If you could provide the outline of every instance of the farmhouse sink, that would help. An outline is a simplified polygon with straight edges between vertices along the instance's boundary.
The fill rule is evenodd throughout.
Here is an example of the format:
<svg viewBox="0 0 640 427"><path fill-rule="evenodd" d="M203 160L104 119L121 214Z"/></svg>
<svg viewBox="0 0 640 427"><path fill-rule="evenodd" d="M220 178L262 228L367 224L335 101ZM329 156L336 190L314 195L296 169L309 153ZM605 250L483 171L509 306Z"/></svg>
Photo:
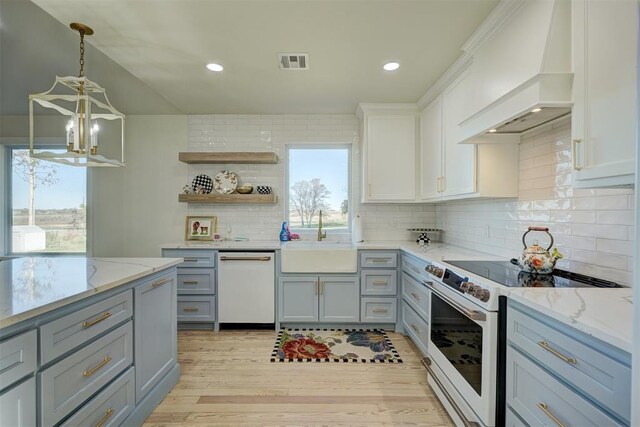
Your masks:
<svg viewBox="0 0 640 427"><path fill-rule="evenodd" d="M281 271L284 273L353 273L357 272L357 250L352 243L329 241L322 241L320 242L290 242L283 245L281 252Z"/></svg>

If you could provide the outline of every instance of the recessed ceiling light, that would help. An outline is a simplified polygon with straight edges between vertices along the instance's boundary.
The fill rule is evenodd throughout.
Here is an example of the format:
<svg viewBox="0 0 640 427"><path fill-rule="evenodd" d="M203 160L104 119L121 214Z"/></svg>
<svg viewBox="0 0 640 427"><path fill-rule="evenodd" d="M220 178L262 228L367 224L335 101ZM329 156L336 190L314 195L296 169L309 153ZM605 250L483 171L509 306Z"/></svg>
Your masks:
<svg viewBox="0 0 640 427"><path fill-rule="evenodd" d="M393 71L398 69L400 65L396 62L389 62L385 64L384 64L383 68L387 71Z"/></svg>
<svg viewBox="0 0 640 427"><path fill-rule="evenodd" d="M208 63L206 67L211 71L217 72L221 72L224 69L222 65L215 63Z"/></svg>
<svg viewBox="0 0 640 427"><path fill-rule="evenodd" d="M487 132L492 133L496 133L497 131L497 129L491 129Z"/></svg>
<svg viewBox="0 0 640 427"><path fill-rule="evenodd" d="M543 109L539 107L536 107L538 108L533 108L535 109L531 110L532 113L536 113L541 111Z"/></svg>

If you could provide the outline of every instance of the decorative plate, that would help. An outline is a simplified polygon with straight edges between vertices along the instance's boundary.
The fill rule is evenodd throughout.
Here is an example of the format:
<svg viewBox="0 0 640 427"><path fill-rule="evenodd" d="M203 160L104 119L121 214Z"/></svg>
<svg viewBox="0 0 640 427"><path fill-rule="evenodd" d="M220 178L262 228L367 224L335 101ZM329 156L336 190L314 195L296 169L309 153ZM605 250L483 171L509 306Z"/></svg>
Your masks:
<svg viewBox="0 0 640 427"><path fill-rule="evenodd" d="M213 187L215 191L221 194L232 194L236 189L238 185L238 179L235 173L225 170L223 170L215 175Z"/></svg>
<svg viewBox="0 0 640 427"><path fill-rule="evenodd" d="M197 176L193 179L192 184L193 192L197 194L208 194L212 192L213 187L213 183L212 178L206 175L202 174ZM198 191L199 188L202 188L201 192Z"/></svg>

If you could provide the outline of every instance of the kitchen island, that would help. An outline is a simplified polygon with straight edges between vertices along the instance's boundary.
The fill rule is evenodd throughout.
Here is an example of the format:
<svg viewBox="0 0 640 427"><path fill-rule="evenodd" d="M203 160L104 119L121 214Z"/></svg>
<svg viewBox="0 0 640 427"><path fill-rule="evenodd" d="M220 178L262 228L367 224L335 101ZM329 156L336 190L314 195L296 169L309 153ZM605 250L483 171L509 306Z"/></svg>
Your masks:
<svg viewBox="0 0 640 427"><path fill-rule="evenodd" d="M0 261L0 425L24 426L75 425L140 425L178 381L180 372L177 359L176 312L176 266L181 262L181 258L96 258L74 257L28 257Z"/></svg>

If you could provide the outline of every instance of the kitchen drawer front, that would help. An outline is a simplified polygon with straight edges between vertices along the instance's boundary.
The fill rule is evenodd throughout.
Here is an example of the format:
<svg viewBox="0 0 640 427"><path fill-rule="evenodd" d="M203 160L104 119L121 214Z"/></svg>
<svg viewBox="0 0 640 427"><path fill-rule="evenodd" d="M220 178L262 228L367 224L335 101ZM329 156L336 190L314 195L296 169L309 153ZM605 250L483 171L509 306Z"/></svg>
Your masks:
<svg viewBox="0 0 640 427"><path fill-rule="evenodd" d="M430 280L430 279L425 269L429 264L428 262L404 255L402 257L402 270L411 276L415 279L419 281L426 280Z"/></svg>
<svg viewBox="0 0 640 427"><path fill-rule="evenodd" d="M215 267L216 263L216 251L207 250L189 249L184 250L170 249L164 249L162 252L163 257L176 258L182 258L185 260L180 264L178 264L179 272L181 268L202 267Z"/></svg>
<svg viewBox="0 0 640 427"><path fill-rule="evenodd" d="M427 352L429 339L429 326L406 302L402 304L403 325L406 333L425 356L427 356Z"/></svg>
<svg viewBox="0 0 640 427"><path fill-rule="evenodd" d="M397 256L398 256L396 252L374 251L361 251L360 254L361 268L393 268L397 267Z"/></svg>
<svg viewBox="0 0 640 427"><path fill-rule="evenodd" d="M561 383L548 373L512 347L508 346L507 351L507 385L506 396L507 404L523 419L526 424L533 426L563 424L567 426L595 427L621 425L602 411ZM556 423L553 417L557 419Z"/></svg>
<svg viewBox="0 0 640 427"><path fill-rule="evenodd" d="M631 388L631 368L567 334L551 327L547 324L517 309L510 303L509 307L507 336L509 341L526 353L546 368L587 395L624 419L629 421L631 408L630 392Z"/></svg>
<svg viewBox="0 0 640 427"><path fill-rule="evenodd" d="M0 427L32 427L36 426L36 381L34 377L12 388L0 395Z"/></svg>
<svg viewBox="0 0 640 427"><path fill-rule="evenodd" d="M127 371L91 400L60 426L69 427L100 426L100 427L119 426L131 412L135 406L135 398L134 367L130 367Z"/></svg>
<svg viewBox="0 0 640 427"><path fill-rule="evenodd" d="M77 408L90 396L107 384L121 372L133 364L133 335L132 322L130 321L96 341L72 354L39 374L41 385L41 419L43 425L53 425Z"/></svg>
<svg viewBox="0 0 640 427"><path fill-rule="evenodd" d="M0 389L4 389L13 383L35 371L37 364L37 331L33 330L8 339L0 343Z"/></svg>
<svg viewBox="0 0 640 427"><path fill-rule="evenodd" d="M430 291L423 285L407 274L403 272L402 277L402 292L404 300L424 319L428 321L430 318Z"/></svg>
<svg viewBox="0 0 640 427"><path fill-rule="evenodd" d="M384 296L395 296L397 293L397 274L396 270L370 270L366 269L361 271L361 295L371 295L375 296L379 295Z"/></svg>
<svg viewBox="0 0 640 427"><path fill-rule="evenodd" d="M360 321L364 323L396 323L397 313L397 302L396 298L375 298L367 297L365 298L361 298L361 317Z"/></svg>
<svg viewBox="0 0 640 427"><path fill-rule="evenodd" d="M210 323L215 321L215 298L212 296L178 296L177 305L177 318L178 322L205 322Z"/></svg>
<svg viewBox="0 0 640 427"><path fill-rule="evenodd" d="M177 290L178 294L186 295L209 294L215 294L215 270L208 271L201 269L184 268L179 270L177 277Z"/></svg>
<svg viewBox="0 0 640 427"><path fill-rule="evenodd" d="M40 331L40 344L41 364L43 365L66 353L76 347L131 317L133 313L133 302L132 293L130 290L119 294L41 326Z"/></svg>

